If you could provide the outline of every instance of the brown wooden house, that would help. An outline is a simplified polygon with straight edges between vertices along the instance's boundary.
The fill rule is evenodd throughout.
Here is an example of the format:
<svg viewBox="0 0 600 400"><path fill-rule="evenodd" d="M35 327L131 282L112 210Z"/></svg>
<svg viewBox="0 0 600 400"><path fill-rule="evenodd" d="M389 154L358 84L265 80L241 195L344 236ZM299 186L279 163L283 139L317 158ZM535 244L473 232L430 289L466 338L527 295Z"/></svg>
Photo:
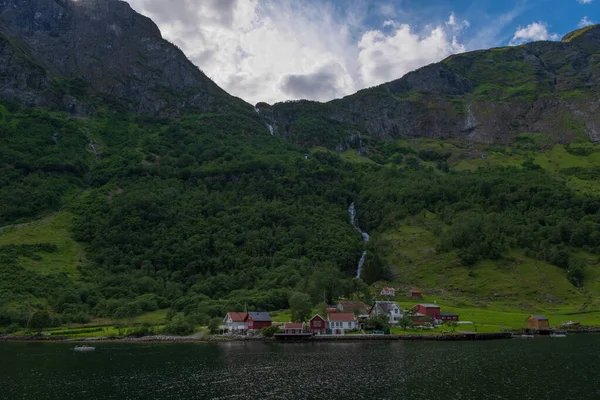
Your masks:
<svg viewBox="0 0 600 400"><path fill-rule="evenodd" d="M526 323L527 321L527 328L534 329L549 329L549 322L547 318L542 315L531 315L531 316L527 318Z"/></svg>
<svg viewBox="0 0 600 400"><path fill-rule="evenodd" d="M409 293L409 297L412 298L416 298L420 299L423 297L422 292L422 291L414 289L410 289Z"/></svg>

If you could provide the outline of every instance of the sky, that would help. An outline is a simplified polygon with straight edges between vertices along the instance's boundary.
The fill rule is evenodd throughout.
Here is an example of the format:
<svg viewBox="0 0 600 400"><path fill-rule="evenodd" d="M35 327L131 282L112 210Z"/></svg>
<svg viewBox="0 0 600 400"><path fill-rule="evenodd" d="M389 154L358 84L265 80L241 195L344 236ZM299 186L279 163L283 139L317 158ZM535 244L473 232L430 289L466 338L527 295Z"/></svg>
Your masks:
<svg viewBox="0 0 600 400"><path fill-rule="evenodd" d="M263 101L271 104L280 101L302 99L326 101L351 94L361 89L378 85L401 77L412 70L443 59L452 54L498 46L515 45L537 40L559 40L568 32L600 21L600 0L261 0L127 0L135 10L153 19L165 37L182 49L193 63L225 90L253 104Z"/></svg>

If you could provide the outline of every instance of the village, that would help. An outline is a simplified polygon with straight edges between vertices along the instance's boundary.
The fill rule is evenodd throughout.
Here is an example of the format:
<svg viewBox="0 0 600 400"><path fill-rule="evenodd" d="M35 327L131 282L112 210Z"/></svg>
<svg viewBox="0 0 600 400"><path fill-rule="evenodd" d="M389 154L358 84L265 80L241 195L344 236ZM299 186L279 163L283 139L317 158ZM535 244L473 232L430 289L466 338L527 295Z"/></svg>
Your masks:
<svg viewBox="0 0 600 400"><path fill-rule="evenodd" d="M338 337L346 335L383 335L391 332L385 330L384 326L391 328L411 328L422 331L434 329L441 326L448 328L441 333L453 333L458 326L466 326L462 334L475 334L470 327L474 323L470 321L461 321L458 314L451 312L443 312L441 306L435 303L419 303L405 310L394 300L374 300L370 307L362 301L341 301L324 309L322 315L318 312L306 321L274 322L269 312L258 311L238 312L228 312L219 328L221 335L240 336L254 336L271 327L275 337L281 339L298 339L320 337ZM552 334L548 319L542 315L530 315L524 322L526 334L519 336L528 337L531 332ZM380 292L378 298L396 298L396 289L389 287L383 287ZM423 299L423 291L411 289L405 294L408 298L416 300Z"/></svg>

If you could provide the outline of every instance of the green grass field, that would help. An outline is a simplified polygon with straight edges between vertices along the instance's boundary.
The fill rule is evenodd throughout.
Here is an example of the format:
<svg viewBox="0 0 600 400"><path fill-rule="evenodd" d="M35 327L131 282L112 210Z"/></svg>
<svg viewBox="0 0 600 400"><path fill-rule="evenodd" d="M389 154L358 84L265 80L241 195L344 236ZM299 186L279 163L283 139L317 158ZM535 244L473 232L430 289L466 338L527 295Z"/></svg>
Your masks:
<svg viewBox="0 0 600 400"><path fill-rule="evenodd" d="M40 259L36 260L23 257L19 260L22 266L42 274L53 274L65 272L73 279L78 279L80 275L77 266L85 261L85 253L81 245L72 238L70 231L73 216L65 211L53 215L42 220L20 226L6 228L0 232L0 246L11 245L50 243L57 246L58 251L53 253L39 253Z"/></svg>

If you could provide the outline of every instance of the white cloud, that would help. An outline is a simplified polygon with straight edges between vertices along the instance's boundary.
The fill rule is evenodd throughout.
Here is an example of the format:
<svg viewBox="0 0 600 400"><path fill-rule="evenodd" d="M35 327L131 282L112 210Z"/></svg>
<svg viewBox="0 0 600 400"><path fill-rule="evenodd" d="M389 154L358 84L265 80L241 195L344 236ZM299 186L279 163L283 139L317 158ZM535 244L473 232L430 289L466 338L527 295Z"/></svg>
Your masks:
<svg viewBox="0 0 600 400"><path fill-rule="evenodd" d="M549 33L547 24L543 22L535 22L530 24L525 27L519 27L516 31L511 41L510 40L510 45L517 45L529 42L535 41L546 40L550 40L554 41L559 39L559 37L556 33Z"/></svg>
<svg viewBox="0 0 600 400"><path fill-rule="evenodd" d="M461 42L461 32L470 25L451 14L447 21L415 30L413 26L397 23L396 16L403 11L384 5L380 11L388 20L381 29L367 30L363 27L364 4L350 1L342 13L322 1L268 0L171 0L130 0L132 7L153 19L159 26L165 37L179 46L193 62L218 84L230 93L253 103L260 101L272 102L302 98L324 101L350 94L362 88L399 78L408 72L427 64L438 61L453 53L465 51L465 46Z"/></svg>
<svg viewBox="0 0 600 400"><path fill-rule="evenodd" d="M372 86L396 79L413 70L430 63L438 61L452 54L466 51L465 47L459 41L458 36L453 36L469 24L465 23L457 23L453 14L444 26L436 26L421 34L414 32L410 25L404 24L394 25L395 29L391 34L387 34L380 30L372 30L365 33L358 44L360 50L359 57L359 63L364 84L368 86Z"/></svg>
<svg viewBox="0 0 600 400"><path fill-rule="evenodd" d="M580 28L583 28L594 24L596 23L592 21L586 16L582 18L578 24L579 29Z"/></svg>
<svg viewBox="0 0 600 400"><path fill-rule="evenodd" d="M592 3L593 0L576 0L581 4L588 4Z"/></svg>

